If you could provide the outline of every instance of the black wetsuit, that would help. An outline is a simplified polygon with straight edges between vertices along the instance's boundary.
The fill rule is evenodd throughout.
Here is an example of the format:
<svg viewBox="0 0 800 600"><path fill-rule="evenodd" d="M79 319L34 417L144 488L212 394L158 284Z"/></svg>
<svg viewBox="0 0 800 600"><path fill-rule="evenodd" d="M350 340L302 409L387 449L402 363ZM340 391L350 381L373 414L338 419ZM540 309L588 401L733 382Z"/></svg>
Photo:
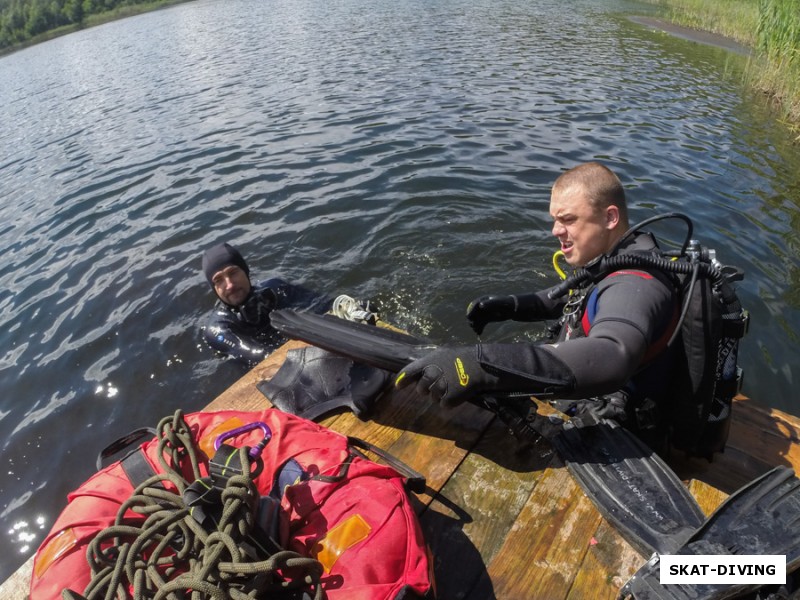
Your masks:
<svg viewBox="0 0 800 600"><path fill-rule="evenodd" d="M553 300L548 298L549 290L517 296L518 306L514 320L531 321L559 318L561 326L553 342L543 347L556 357L572 372L575 384L566 392L555 391L552 397L572 399L595 398L622 393L627 418L611 414L602 416L622 417L632 429L647 429L658 419L659 408L667 398L673 357L666 344L677 322L679 305L677 290L670 277L658 270L629 269L614 272L589 288L574 291L569 297ZM648 234L637 235L617 252L660 253L655 240ZM525 354L527 349L518 347L516 351Z"/></svg>
<svg viewBox="0 0 800 600"><path fill-rule="evenodd" d="M287 340L271 326L269 314L273 309L288 308L301 308L323 313L330 309L331 301L300 286L294 285L278 278L272 278L254 286L242 306L232 307L218 300L203 329L203 337L211 348L249 366L255 365Z"/></svg>

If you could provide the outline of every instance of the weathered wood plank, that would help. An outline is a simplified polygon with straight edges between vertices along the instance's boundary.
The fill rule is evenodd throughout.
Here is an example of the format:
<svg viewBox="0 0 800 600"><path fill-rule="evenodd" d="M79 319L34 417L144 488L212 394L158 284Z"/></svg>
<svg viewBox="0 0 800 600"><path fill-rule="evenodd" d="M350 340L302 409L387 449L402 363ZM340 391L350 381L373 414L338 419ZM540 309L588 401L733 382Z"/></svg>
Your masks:
<svg viewBox="0 0 800 600"><path fill-rule="evenodd" d="M422 529L432 554L437 593L437 598L456 600L466 598L470 591L475 589L486 570L485 561L479 550L469 536L473 521L472 514L460 505L457 499L452 499L445 493L436 498L422 515L421 522ZM484 595L483 599L488 600L492 596Z"/></svg>
<svg viewBox="0 0 800 600"><path fill-rule="evenodd" d="M699 458L688 459L675 452L668 459L669 464L683 480L698 479L729 494L738 489L775 466L782 465L788 466L797 471L800 464L800 419L774 409L768 409L745 397L740 396L735 399L732 422L727 446L724 453L715 455L712 462Z"/></svg>
<svg viewBox="0 0 800 600"><path fill-rule="evenodd" d="M502 546L489 564L488 571L497 598L521 600L525 598L561 599L567 597L601 521L600 516L569 474L559 459L555 461L543 473L515 523L506 536ZM597 598L593 590L589 597Z"/></svg>
<svg viewBox="0 0 800 600"><path fill-rule="evenodd" d="M482 589L491 582L485 579L486 565L502 544L507 533L513 527L517 516L529 497L531 491L544 472L544 467L554 458L548 448L543 454L538 446L531 452L518 452L517 444L499 423L493 422L471 453L467 455L421 519L423 529L435 558L435 572L440 598L460 598L473 597L476 589ZM483 599L492 597L481 592Z"/></svg>
<svg viewBox="0 0 800 600"><path fill-rule="evenodd" d="M688 483L688 488L690 492L695 498L698 504L706 516L710 515L728 496L726 493L699 480L693 480Z"/></svg>
<svg viewBox="0 0 800 600"><path fill-rule="evenodd" d="M616 599L620 588L646 560L626 542L620 538L615 529L606 520L602 520L590 542L584 560L577 572L572 586L567 597L568 600L581 600L585 598L601 598Z"/></svg>
<svg viewBox="0 0 800 600"><path fill-rule="evenodd" d="M33 556L22 565L4 582L0 586L0 597L4 600L28 600L30 581L32 575L33 565Z"/></svg>
<svg viewBox="0 0 800 600"><path fill-rule="evenodd" d="M320 422L343 434L359 437L384 449L427 477L428 493L412 498L433 553L439 599L500 600L615 598L620 587L646 560L630 547L599 514L545 441L522 453L503 426L489 413L468 404L450 412L405 390L388 390L378 401L368 420L360 420L348 411L330 415ZM742 397L736 401L728 448L712 462L672 456L668 461L684 480L706 514L710 514L727 495L779 463L798 469L800 462L800 420ZM257 382L274 376L289 350L306 344L292 341L258 365L207 406L206 410L262 410L271 404L256 388ZM16 600L27 598L31 559L0 587L0 597ZM553 411L543 404L544 414Z"/></svg>
<svg viewBox="0 0 800 600"><path fill-rule="evenodd" d="M740 450L771 467L779 465L783 465L795 468L800 464L800 432L798 428L798 419L780 411L767 408L748 398L739 397L736 402L732 420L728 446Z"/></svg>

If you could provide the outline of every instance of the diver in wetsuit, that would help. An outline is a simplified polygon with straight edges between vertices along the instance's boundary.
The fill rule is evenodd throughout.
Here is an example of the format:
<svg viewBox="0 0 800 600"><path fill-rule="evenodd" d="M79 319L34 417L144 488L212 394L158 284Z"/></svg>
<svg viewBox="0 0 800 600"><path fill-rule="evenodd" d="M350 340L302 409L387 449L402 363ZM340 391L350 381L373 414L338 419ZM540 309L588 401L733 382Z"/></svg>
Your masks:
<svg viewBox="0 0 800 600"><path fill-rule="evenodd" d="M644 437L661 437L659 411L668 393L672 354L666 344L678 320L678 296L674 283L659 270L628 269L614 272L590 287L573 290L567 299L550 300L548 290L520 295L479 297L468 306L467 315L472 327L479 335L487 323L504 320L535 321L560 317L560 330L551 343L500 343L441 348L410 364L400 372L395 383L399 388L415 382L417 393L428 395L450 407L482 393L515 392L536 395L541 398L582 400L556 405L569 411L593 411L596 415L618 420ZM550 213L554 220L553 235L559 240L566 262L573 267L586 266L603 255L636 252L661 255L654 237L646 233L624 236L629 227L624 189L614 173L599 163L586 163L563 173L556 181L551 192Z"/></svg>
<svg viewBox="0 0 800 600"><path fill-rule="evenodd" d="M202 268L206 278L218 299L203 329L204 338L210 347L252 367L287 340L270 325L270 311L280 308L306 308L319 313L327 312L331 305L331 301L300 286L294 285L278 278L272 278L255 285L251 284L249 267L239 250L224 242L209 249L203 255Z"/></svg>

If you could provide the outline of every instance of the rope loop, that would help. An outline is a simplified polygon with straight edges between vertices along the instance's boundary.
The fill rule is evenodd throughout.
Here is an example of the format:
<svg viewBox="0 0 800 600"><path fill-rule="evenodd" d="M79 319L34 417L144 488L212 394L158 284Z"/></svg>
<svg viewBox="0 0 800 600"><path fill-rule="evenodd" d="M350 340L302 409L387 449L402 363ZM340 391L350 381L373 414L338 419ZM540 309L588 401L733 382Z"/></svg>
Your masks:
<svg viewBox="0 0 800 600"><path fill-rule="evenodd" d="M116 599L151 600L176 600L183 598L218 600L234 600L258 597L281 598L281 592L303 589L314 593L314 600L324 600L324 592L320 584L323 568L318 561L287 550L269 553L258 537L263 534L256 527L260 497L250 472L234 475L224 481L220 506L212 509L211 526L199 524L183 497L183 493L191 484L182 473L191 473L195 481L202 478L198 456L190 429L179 409L173 416L162 419L157 428L158 457L164 472L147 480L136 488L128 499L120 505L114 524L99 532L87 547L87 561L93 577L82 595L70 590L63 590L62 600L112 600ZM240 464L249 465L247 447L238 448Z"/></svg>

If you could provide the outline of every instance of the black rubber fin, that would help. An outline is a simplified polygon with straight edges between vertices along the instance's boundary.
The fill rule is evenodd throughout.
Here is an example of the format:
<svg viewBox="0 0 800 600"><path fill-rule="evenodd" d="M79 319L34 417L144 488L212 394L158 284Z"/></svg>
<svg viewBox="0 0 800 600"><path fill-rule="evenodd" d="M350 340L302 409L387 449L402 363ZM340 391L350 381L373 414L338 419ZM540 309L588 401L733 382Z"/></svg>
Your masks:
<svg viewBox="0 0 800 600"><path fill-rule="evenodd" d="M731 598L794 597L798 590L795 574L800 566L800 482L791 469L779 466L751 482L730 496L674 554L693 555L711 554L718 555L786 555L787 585L780 589L762 588L758 585L682 585L678 584L662 585L659 581L659 558L654 557L640 569L622 589L620 596L642 600L712 599Z"/></svg>
<svg viewBox="0 0 800 600"><path fill-rule="evenodd" d="M287 309L273 311L270 316L272 326L289 338L301 340L318 347L350 358L360 363L394 372L398 372L412 361L425 355L436 347L417 338L383 327L348 321L331 315L320 315Z"/></svg>
<svg viewBox="0 0 800 600"><path fill-rule="evenodd" d="M355 362L350 358L337 355L316 347L309 347L289 350L284 362L272 379L259 382L257 387L277 409L311 420L315 420L332 411L343 408L351 409L359 418L366 418L379 395L387 385L391 375L386 371Z"/></svg>
<svg viewBox="0 0 800 600"><path fill-rule="evenodd" d="M547 432L533 424L534 429L553 443L573 475L604 517L615 526L631 545L645 555L673 550L681 546L703 521L702 511L684 485L664 462L633 434L610 421L604 421L588 427L577 421L564 426L547 421ZM298 339L374 367L396 372L414 360L434 350L436 346L411 336L384 328L346 321L330 315L318 315L285 309L272 312L271 317L272 325L287 337ZM502 415L497 409L504 407L502 398L494 398L491 404L479 404Z"/></svg>
<svg viewBox="0 0 800 600"><path fill-rule="evenodd" d="M614 422L606 419L586 424L574 419L565 423L559 434L548 436L571 473L601 513L637 551L646 556L654 553L671 553L683 545L703 522L704 514L684 484L664 461L632 433Z"/></svg>

